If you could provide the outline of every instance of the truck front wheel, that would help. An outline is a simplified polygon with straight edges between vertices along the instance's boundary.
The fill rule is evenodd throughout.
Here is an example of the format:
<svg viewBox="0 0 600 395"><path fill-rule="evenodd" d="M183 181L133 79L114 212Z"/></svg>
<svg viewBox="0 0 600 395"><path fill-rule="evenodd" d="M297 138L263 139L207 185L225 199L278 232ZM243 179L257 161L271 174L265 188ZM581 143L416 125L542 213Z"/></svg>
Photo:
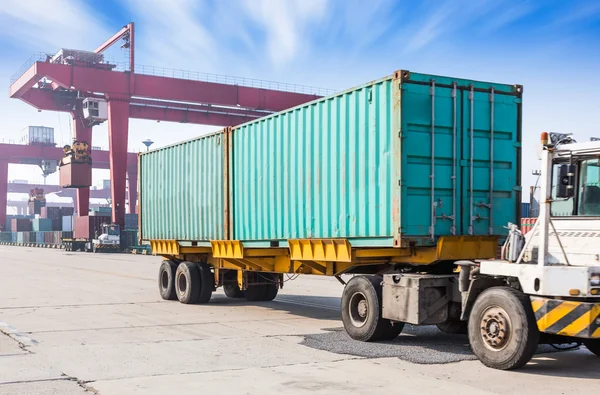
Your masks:
<svg viewBox="0 0 600 395"><path fill-rule="evenodd" d="M356 340L368 342L382 340L391 340L399 335L403 327L403 323L393 323L386 319L382 318L382 298L381 285L382 279L378 276L355 276L345 286L342 297L342 320L346 331L351 338Z"/></svg>
<svg viewBox="0 0 600 395"><path fill-rule="evenodd" d="M517 290L507 287L494 287L483 292L477 299L470 314L469 323L469 339L471 347L474 353L484 365L492 368L504 370L517 369L527 364L533 356L537 348L540 336L529 297Z"/></svg>
<svg viewBox="0 0 600 395"><path fill-rule="evenodd" d="M586 340L583 342L587 349L591 352L598 356L600 356L600 339L588 339L590 340Z"/></svg>

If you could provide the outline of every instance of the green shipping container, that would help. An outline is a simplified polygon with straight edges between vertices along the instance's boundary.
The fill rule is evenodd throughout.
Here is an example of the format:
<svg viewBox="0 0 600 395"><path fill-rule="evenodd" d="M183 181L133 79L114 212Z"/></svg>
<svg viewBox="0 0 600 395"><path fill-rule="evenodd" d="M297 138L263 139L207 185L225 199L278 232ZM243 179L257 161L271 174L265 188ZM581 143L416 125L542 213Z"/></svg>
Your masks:
<svg viewBox="0 0 600 395"><path fill-rule="evenodd" d="M141 211L141 237L146 240L179 240L200 241L221 240L225 238L224 199L225 137L222 133L205 136L141 154L139 159L140 183L139 202L144 211Z"/></svg>
<svg viewBox="0 0 600 395"><path fill-rule="evenodd" d="M284 246L287 239L306 238L346 238L356 247L385 247L434 244L438 237L448 235L504 235L503 226L519 219L520 192L521 87L398 71L392 76L236 127L230 131L141 154L141 205L142 239L173 239L183 241L196 241L226 238L243 241L246 246ZM193 156L194 149L215 145L219 139L226 141L227 151L219 146L217 155Z"/></svg>

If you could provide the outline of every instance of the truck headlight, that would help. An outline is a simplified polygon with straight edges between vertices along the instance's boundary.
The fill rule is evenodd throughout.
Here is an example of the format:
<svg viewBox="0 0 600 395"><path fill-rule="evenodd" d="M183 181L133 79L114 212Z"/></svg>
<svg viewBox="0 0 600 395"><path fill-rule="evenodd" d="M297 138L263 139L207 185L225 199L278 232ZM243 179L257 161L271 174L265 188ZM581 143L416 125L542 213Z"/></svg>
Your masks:
<svg viewBox="0 0 600 395"><path fill-rule="evenodd" d="M590 278L590 284L593 288L594 287L600 286L600 274L592 274Z"/></svg>

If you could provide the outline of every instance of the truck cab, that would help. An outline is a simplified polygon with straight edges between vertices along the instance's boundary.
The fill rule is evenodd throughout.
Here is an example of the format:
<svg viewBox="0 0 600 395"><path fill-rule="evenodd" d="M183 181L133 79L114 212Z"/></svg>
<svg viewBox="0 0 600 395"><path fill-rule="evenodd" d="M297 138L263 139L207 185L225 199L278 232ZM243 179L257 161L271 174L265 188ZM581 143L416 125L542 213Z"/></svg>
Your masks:
<svg viewBox="0 0 600 395"><path fill-rule="evenodd" d="M93 240L92 244L92 249L94 253L101 251L120 251L120 229L119 225L115 224L102 224L102 233L98 237Z"/></svg>
<svg viewBox="0 0 600 395"><path fill-rule="evenodd" d="M541 140L541 155L542 167L541 178L540 215L532 230L524 237L515 225L509 225L510 231L502 251L502 259L481 261L476 269L465 271L463 277L465 281L463 310L469 310L469 336L474 353L487 365L502 368L520 367L530 359L539 342L558 344L576 342L584 344L593 353L600 355L600 140L578 143L569 136L543 133ZM502 308L488 289L482 292L473 291L500 279L511 288L503 297L513 295L517 309ZM518 342L511 341L509 334L520 330Z"/></svg>

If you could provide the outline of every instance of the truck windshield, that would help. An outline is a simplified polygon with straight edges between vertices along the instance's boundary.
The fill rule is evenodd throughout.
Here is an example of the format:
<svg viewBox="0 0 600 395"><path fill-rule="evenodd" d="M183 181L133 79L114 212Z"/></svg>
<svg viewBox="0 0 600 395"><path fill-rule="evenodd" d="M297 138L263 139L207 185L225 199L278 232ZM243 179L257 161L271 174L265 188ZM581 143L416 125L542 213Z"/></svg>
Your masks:
<svg viewBox="0 0 600 395"><path fill-rule="evenodd" d="M115 226L112 226L108 227L108 235L114 236L118 236L119 234L119 228Z"/></svg>
<svg viewBox="0 0 600 395"><path fill-rule="evenodd" d="M557 178L553 176L551 214L553 216L600 216L600 159L590 159L577 162L577 182L575 196L570 198L556 198L557 188L556 186ZM558 174L560 164L555 164L553 168L553 174Z"/></svg>
<svg viewBox="0 0 600 395"><path fill-rule="evenodd" d="M579 188L579 201L578 214L584 216L600 216L600 160L596 159L586 160L581 162L579 170L580 177Z"/></svg>

